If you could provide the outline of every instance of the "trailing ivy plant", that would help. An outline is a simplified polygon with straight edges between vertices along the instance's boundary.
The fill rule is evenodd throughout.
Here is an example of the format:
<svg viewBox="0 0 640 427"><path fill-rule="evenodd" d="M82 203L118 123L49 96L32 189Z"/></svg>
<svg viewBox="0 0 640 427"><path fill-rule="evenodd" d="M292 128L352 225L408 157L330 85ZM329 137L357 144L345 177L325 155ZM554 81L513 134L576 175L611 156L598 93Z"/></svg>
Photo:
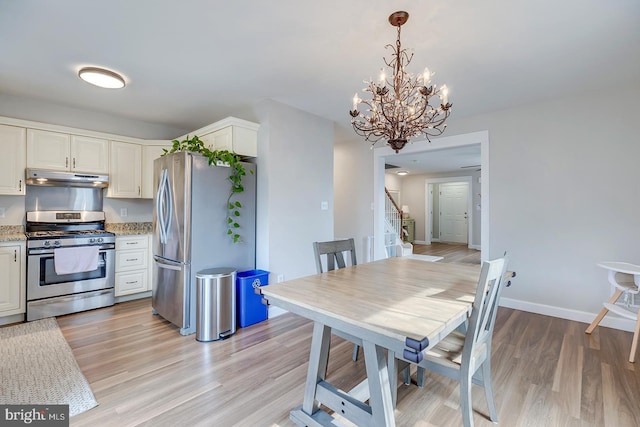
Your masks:
<svg viewBox="0 0 640 427"><path fill-rule="evenodd" d="M229 178L231 182L231 187L227 201L227 216L226 221L227 229L227 233L234 243L241 242L241 237L239 233L240 225L238 222L241 212L242 204L238 201L233 199L234 195L244 192L244 187L242 183L242 178L247 174L243 165L242 165L240 156L232 152L225 150L211 150L205 146L198 136L194 136L190 139L188 135L183 141L173 140L171 150L163 149L163 155L180 151L188 151L198 153L208 158L209 165L231 167L231 172Z"/></svg>

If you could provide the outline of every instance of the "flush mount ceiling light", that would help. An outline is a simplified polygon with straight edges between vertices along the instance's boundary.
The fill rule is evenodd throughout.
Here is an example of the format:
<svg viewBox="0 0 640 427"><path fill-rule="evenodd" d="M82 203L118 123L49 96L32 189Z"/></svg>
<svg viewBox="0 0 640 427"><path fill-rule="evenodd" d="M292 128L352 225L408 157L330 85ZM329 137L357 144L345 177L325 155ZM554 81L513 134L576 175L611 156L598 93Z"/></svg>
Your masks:
<svg viewBox="0 0 640 427"><path fill-rule="evenodd" d="M122 88L126 85L123 77L116 73L105 69L94 67L86 67L79 70L78 75L81 79L89 83L103 88L116 89Z"/></svg>
<svg viewBox="0 0 640 427"><path fill-rule="evenodd" d="M397 175L404 176L409 174L409 172L405 170L402 170L397 172Z"/></svg>
<svg viewBox="0 0 640 427"><path fill-rule="evenodd" d="M353 108L350 113L355 132L374 145L382 139L398 153L411 138L424 134L429 141L429 136L437 136L443 133L446 127L444 123L450 114L452 104L448 102L448 90L445 84L439 87L431 83L432 74L427 67L422 74L415 77L404 69L411 63L413 54L401 48L400 34L402 25L408 21L409 13L400 10L389 17L390 24L397 27L397 38L395 47L390 44L384 47L393 49L390 60L383 59L392 74L388 79L383 67L378 82L365 81L367 87L362 90L370 94L371 100L360 99L357 92L353 99ZM440 98L440 102L435 105L428 103L433 96ZM363 105L364 113L358 110L359 103Z"/></svg>

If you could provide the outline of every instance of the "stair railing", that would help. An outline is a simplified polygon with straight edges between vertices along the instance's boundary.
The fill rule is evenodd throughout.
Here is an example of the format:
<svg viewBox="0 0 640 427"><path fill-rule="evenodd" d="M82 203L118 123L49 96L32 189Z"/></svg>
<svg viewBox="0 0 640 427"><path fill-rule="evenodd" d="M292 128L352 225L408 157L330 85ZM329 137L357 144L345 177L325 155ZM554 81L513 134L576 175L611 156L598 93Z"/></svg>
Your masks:
<svg viewBox="0 0 640 427"><path fill-rule="evenodd" d="M401 243L403 241L402 228L402 219L403 213L391 196L389 192L385 186L385 192L386 196L385 201L385 218L389 225L390 224L393 230L400 240Z"/></svg>

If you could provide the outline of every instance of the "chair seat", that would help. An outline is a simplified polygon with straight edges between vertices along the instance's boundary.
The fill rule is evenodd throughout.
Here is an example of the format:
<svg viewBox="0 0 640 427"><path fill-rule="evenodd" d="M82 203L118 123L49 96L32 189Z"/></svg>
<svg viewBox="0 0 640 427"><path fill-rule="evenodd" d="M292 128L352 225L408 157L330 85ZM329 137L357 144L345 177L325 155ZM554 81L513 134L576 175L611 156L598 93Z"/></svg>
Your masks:
<svg viewBox="0 0 640 427"><path fill-rule="evenodd" d="M462 365L462 354L466 336L460 332L454 331L442 340L431 350L425 356L425 360L441 365L457 369ZM471 358L473 365L471 366L476 366L486 358L486 343L481 343L474 349L474 353Z"/></svg>
<svg viewBox="0 0 640 427"><path fill-rule="evenodd" d="M636 322L634 331L629 359L629 363L634 363L636 351L640 340L640 313L633 312L615 303L622 297L626 305L634 305L634 297L640 293L640 266L624 262L602 262L597 264L608 271L608 279L611 286L615 287L615 291L609 300L603 304L603 308L598 314L584 333L591 334L601 321L610 311L618 315Z"/></svg>

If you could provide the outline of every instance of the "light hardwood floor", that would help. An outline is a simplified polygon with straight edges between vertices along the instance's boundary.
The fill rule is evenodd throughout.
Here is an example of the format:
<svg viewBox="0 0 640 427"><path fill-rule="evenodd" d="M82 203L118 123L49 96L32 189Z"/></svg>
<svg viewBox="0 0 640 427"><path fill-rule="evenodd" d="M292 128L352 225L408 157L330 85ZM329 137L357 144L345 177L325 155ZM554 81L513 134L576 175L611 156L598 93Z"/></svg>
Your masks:
<svg viewBox="0 0 640 427"><path fill-rule="evenodd" d="M120 303L112 307L60 317L58 322L100 405L71 419L71 426L284 426L295 426L288 418L289 411L301 403L309 353L312 322L289 313L241 330L225 341L200 343L193 336L180 336L175 327L151 313L150 299ZM632 333L598 327L591 336L584 334L586 324L500 308L495 329L493 353L493 376L500 426L594 426L628 427L640 425L640 365L627 363ZM425 388L400 385L396 414L397 426L461 426L457 383L435 374L429 374ZM355 363L350 360L352 344L333 337L327 379L347 391L365 377L362 356ZM494 426L487 418L487 409L482 390L474 385L473 396L475 426Z"/></svg>
<svg viewBox="0 0 640 427"><path fill-rule="evenodd" d="M418 254L437 256L445 257L439 262L451 263L480 264L481 260L481 251L473 249L469 249L466 244L444 243L434 242L429 245L414 244L414 248L413 253Z"/></svg>

